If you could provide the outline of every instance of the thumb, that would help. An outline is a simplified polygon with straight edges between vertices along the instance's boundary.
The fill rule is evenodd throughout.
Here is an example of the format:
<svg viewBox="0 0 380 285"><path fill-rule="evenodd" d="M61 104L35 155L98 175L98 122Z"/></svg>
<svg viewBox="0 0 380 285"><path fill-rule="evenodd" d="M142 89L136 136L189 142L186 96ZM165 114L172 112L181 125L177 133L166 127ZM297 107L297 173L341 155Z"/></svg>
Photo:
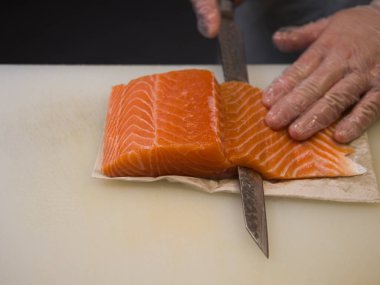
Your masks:
<svg viewBox="0 0 380 285"><path fill-rule="evenodd" d="M315 41L327 26L329 22L329 18L324 18L314 22L312 22L302 26L298 27L288 27L280 28L273 36L273 41L277 48L282 51L287 52L291 52L296 51L307 48L311 44Z"/></svg>
<svg viewBox="0 0 380 285"><path fill-rule="evenodd" d="M219 31L220 23L221 19L220 18L220 14L217 0L191 0L193 7L197 17L198 31L204 36L208 38L212 38L216 37Z"/></svg>

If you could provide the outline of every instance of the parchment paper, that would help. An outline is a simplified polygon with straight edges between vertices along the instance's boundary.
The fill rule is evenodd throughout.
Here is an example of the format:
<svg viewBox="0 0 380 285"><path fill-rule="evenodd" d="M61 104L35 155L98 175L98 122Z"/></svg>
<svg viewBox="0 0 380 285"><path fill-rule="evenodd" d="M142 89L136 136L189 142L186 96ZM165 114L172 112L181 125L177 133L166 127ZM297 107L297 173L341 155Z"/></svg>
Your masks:
<svg viewBox="0 0 380 285"><path fill-rule="evenodd" d="M344 202L359 202L380 203L380 193L378 190L376 178L373 168L369 147L368 138L366 134L352 143L351 145L355 150L354 154L350 156L351 159L365 167L368 171L363 175L351 177L333 178L303 179L274 182L264 181L264 188L265 196L274 196L335 201ZM186 184L203 191L211 193L224 192L239 193L239 185L237 180L228 179L224 180L213 180L182 176L139 177L121 177L111 178L106 176L101 173L102 152L102 146L101 145L96 161L95 166L93 170L92 177L104 179L115 180L149 182L155 183L155 181L164 180Z"/></svg>

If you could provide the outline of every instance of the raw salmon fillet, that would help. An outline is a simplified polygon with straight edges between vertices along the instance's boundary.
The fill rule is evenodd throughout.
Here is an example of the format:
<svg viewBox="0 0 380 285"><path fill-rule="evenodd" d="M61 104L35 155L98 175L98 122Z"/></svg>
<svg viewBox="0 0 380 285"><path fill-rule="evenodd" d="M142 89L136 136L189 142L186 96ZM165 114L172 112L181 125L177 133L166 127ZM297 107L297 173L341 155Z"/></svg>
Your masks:
<svg viewBox="0 0 380 285"><path fill-rule="evenodd" d="M145 76L131 81L128 85L115 85L110 96L103 146L102 172L108 176L146 176L179 175L210 178L224 178L235 174L237 165L251 168L259 172L267 179L287 179L317 177L351 176L363 173L364 169L345 156L354 151L349 147L333 142L331 129L324 130L306 142L299 142L292 140L285 131L274 132L264 124L264 117L267 111L261 102L261 91L244 82L230 82L219 85L210 71L192 69Z"/></svg>
<svg viewBox="0 0 380 285"><path fill-rule="evenodd" d="M291 139L286 130L274 131L265 124L264 117L268 111L261 102L262 92L246 83L240 82L229 82L221 84L221 97L224 108L224 126L225 146L228 158L232 164L248 167L256 170L268 179L286 179L320 177L352 176L364 173L365 169L345 156L353 152L353 149L347 146L337 144L332 138L333 132L332 128L325 129L306 141L300 142Z"/></svg>
<svg viewBox="0 0 380 285"><path fill-rule="evenodd" d="M142 77L132 81L127 85L119 85L114 87L110 98L105 133L102 172L108 176L139 176L184 175L200 177L215 177L230 173L231 164L226 157L222 141L221 129L220 108L220 88L211 72L202 70L190 70L186 71L177 71Z"/></svg>

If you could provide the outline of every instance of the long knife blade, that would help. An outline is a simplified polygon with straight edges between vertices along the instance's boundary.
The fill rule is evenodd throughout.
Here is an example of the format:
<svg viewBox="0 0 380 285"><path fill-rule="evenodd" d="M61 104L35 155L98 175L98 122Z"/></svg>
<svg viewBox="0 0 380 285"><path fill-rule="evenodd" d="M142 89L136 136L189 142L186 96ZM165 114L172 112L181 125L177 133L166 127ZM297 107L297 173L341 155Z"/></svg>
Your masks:
<svg viewBox="0 0 380 285"><path fill-rule="evenodd" d="M239 181L246 226L248 231L266 257L269 257L268 239L265 204L263 189L263 182L261 176L257 173L250 169L242 167L238 167ZM221 28L218 36L220 49L221 58L224 76L225 81L241 81L248 82L248 74L245 62L244 42L242 34L234 21L234 8L231 0L221 0L220 5L222 17Z"/></svg>

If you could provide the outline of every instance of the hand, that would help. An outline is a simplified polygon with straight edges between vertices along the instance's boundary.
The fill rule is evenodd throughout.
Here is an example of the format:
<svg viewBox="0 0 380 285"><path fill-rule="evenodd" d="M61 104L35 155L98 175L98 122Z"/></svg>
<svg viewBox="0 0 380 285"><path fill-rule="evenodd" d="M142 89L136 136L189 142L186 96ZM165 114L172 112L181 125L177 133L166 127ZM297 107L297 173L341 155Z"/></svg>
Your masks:
<svg viewBox="0 0 380 285"><path fill-rule="evenodd" d="M380 116L380 6L370 5L343 10L328 18L317 21L298 28L289 28L280 30L274 34L273 41L278 48L283 51L294 51L308 48L295 63L283 72L264 92L263 103L270 109L265 119L268 126L276 130L287 127L291 137L297 140L304 140L335 122L349 109L353 107L350 113L343 118L336 126L334 137L338 142L347 143L360 136L370 124Z"/></svg>
<svg viewBox="0 0 380 285"><path fill-rule="evenodd" d="M221 18L219 9L218 0L191 0L193 7L197 17L198 31L204 36L208 38L213 38L218 35L220 26ZM235 5L239 4L244 0L234 0Z"/></svg>

